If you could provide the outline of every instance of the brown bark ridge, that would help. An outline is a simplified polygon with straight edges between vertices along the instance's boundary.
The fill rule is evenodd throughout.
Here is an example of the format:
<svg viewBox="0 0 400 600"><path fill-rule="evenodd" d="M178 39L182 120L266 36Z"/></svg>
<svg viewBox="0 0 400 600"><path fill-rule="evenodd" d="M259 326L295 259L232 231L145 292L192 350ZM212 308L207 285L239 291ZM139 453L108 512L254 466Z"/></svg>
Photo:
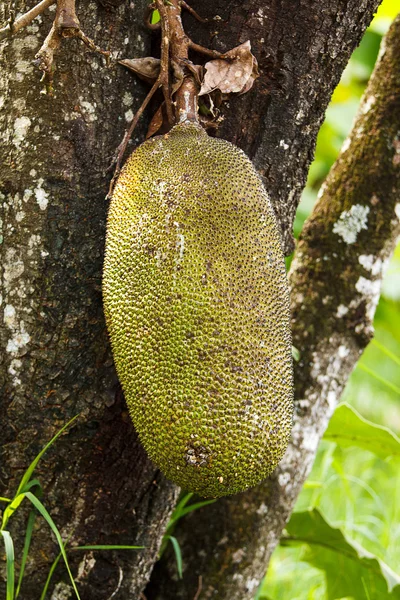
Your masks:
<svg viewBox="0 0 400 600"><path fill-rule="evenodd" d="M0 496L14 493L24 469L54 433L76 413L82 414L74 427L59 440L40 463L37 473L46 493L43 501L66 539L72 533L71 544L145 544L146 550L119 552L74 553L71 559L83 599L101 600L113 596L137 598L155 559L163 531L176 497L176 488L157 472L138 443L117 384L103 319L101 296L101 278L108 180L105 172L130 118L144 97L145 87L121 67L106 68L103 57L91 52L78 40L65 39L55 57L54 98L41 94L40 74L32 62L51 26L55 12L51 9L16 35L1 42L0 90L1 166L1 291L0 435L2 454L0 461ZM78 5L79 18L85 32L99 45L127 58L148 52L148 38L139 18L147 2L128 3L119 1L103 6L91 2ZM47 527L39 517L20 598L38 600L52 560L59 551ZM71 589L60 562L50 592L53 598L69 597ZM9 523L20 557L26 521L15 515ZM5 21L11 9L22 14L34 5L20 0L15 3L3 2L0 21ZM1 566L0 597L5 597L4 562ZM146 134L142 126L135 143Z"/></svg>
<svg viewBox="0 0 400 600"><path fill-rule="evenodd" d="M146 594L148 600L194 598L200 575L203 581L200 599L247 600L254 598L260 580L265 572L267 563L312 465L318 443L326 427L348 377L361 353L373 334L372 322L379 295L383 272L400 232L400 15L383 42L378 63L362 101L354 127L321 192L319 200L303 231L290 272L292 294L293 342L302 355L295 368L296 394L296 411L292 440L284 459L271 478L258 487L238 496L223 499L191 514L181 521L175 533L181 545L184 568L183 582L178 580L173 556L169 552L156 567Z"/></svg>

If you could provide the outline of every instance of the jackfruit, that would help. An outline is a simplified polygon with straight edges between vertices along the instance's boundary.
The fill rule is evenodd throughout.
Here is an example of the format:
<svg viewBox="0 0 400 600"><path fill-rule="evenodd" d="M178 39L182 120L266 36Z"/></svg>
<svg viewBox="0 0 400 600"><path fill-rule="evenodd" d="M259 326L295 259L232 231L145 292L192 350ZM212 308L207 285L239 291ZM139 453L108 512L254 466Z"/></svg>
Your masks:
<svg viewBox="0 0 400 600"><path fill-rule="evenodd" d="M117 371L135 427L150 457L166 476L185 489L207 498L237 493L260 482L274 469L285 452L292 425L293 397L291 343L288 288L279 234L270 201L252 164L242 151L227 141L209 137L198 124L184 123L175 126L168 134L148 140L136 149L121 172L112 197L108 217L103 285L104 307Z"/></svg>

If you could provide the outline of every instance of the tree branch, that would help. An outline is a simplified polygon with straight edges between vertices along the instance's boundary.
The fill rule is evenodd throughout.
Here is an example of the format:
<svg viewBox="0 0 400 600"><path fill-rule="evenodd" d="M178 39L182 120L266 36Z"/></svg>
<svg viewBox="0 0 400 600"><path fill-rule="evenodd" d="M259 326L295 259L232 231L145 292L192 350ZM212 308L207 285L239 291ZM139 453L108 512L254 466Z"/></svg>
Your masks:
<svg viewBox="0 0 400 600"><path fill-rule="evenodd" d="M363 99L353 130L323 188L321 197L304 228L290 273L292 291L293 343L300 350L301 360L296 366L296 414L292 441L283 460L271 478L258 487L238 496L223 499L194 513L181 521L175 534L180 541L184 566L184 583L176 581L174 559L167 555L162 565L155 569L151 584L146 591L147 600L184 599L194 593L199 575L203 578L205 597L216 597L220 600L251 600L266 569L267 563L313 463L317 446L352 369L372 335L372 322L385 266L400 232L398 204L400 195L400 145L398 135L400 128L400 17L398 17L383 43L380 58Z"/></svg>
<svg viewBox="0 0 400 600"><path fill-rule="evenodd" d="M14 21L10 19L9 23L4 27L0 29L0 41L8 36L15 35L19 30L28 25L38 16L44 12L47 8L56 2L56 0L43 0L40 2L30 10Z"/></svg>

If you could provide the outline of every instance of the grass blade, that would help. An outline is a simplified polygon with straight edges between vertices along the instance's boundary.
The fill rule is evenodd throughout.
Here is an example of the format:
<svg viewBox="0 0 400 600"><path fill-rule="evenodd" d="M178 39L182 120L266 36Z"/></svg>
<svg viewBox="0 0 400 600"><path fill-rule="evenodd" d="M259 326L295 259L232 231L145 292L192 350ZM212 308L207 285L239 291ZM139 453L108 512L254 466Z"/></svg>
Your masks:
<svg viewBox="0 0 400 600"><path fill-rule="evenodd" d="M8 505L4 510L3 515L1 527L0 529L3 530L7 525L8 521L17 508L19 507L25 497L25 493L19 493L19 494L15 496L13 500Z"/></svg>
<svg viewBox="0 0 400 600"><path fill-rule="evenodd" d="M183 579L182 564L182 557L179 543L177 539L173 536L166 536L166 540L167 538L172 543L176 559L177 567L177 568L179 579Z"/></svg>
<svg viewBox="0 0 400 600"><path fill-rule="evenodd" d="M43 491L40 483L38 479L33 479L28 482L21 491L22 492L26 492L30 490L35 487L38 487L39 494L38 493L34 494L36 495L42 494Z"/></svg>
<svg viewBox="0 0 400 600"><path fill-rule="evenodd" d="M39 499L30 492L26 492L26 496L32 503L45 519L56 537L58 543L60 547L60 550L66 566L71 582L77 598L80 600L80 596L71 572L70 569L64 545L59 531L50 515Z"/></svg>
<svg viewBox="0 0 400 600"><path fill-rule="evenodd" d="M51 567L48 575L43 589L40 598L40 600L45 600L46 595L53 575L56 568L62 556L62 553L60 552L54 561Z"/></svg>
<svg viewBox="0 0 400 600"><path fill-rule="evenodd" d="M13 500L12 499L4 497L0 497L0 501L3 502L9 503Z"/></svg>
<svg viewBox="0 0 400 600"><path fill-rule="evenodd" d="M28 520L25 536L23 552L21 562L20 570L19 574L17 587L15 595L15 598L17 598L19 594L22 582L30 545L33 531L33 528L36 516L36 511L32 510L29 515Z"/></svg>
<svg viewBox="0 0 400 600"><path fill-rule="evenodd" d="M34 459L31 463L28 468L25 472L20 482L16 495L17 496L19 495L28 483L38 463L44 454L49 448L68 427L80 416L76 415L62 427L44 447Z"/></svg>
<svg viewBox="0 0 400 600"><path fill-rule="evenodd" d="M358 367L365 372L375 379L383 384L388 388L392 390L395 394L400 395L400 388L383 377L362 363L361 362L358 366Z"/></svg>
<svg viewBox="0 0 400 600"><path fill-rule="evenodd" d="M392 360L397 364L400 366L400 358L392 352L385 347L384 345L379 342L374 338L370 342L378 348Z"/></svg>
<svg viewBox="0 0 400 600"><path fill-rule="evenodd" d="M67 553L68 552L76 550L107 550L114 549L112 550L130 549L128 550L137 549L141 549L145 546L129 546L109 545L111 546L103 545L88 545L86 546L78 546L74 547L66 548ZM51 567L39 600L45 600L46 596L52 577L57 566L63 554L60 552L54 561Z"/></svg>
<svg viewBox="0 0 400 600"><path fill-rule="evenodd" d="M175 515L175 510L172 515L168 525L168 529L174 525L178 520L187 514L204 506L214 503L218 499L210 499L212 500L207 500L194 503L188 506L184 506L179 512L179 513Z"/></svg>
<svg viewBox="0 0 400 600"><path fill-rule="evenodd" d="M6 554L6 575L7 579L6 588L6 600L14 600L14 547L10 532L2 530L1 532L4 541Z"/></svg>

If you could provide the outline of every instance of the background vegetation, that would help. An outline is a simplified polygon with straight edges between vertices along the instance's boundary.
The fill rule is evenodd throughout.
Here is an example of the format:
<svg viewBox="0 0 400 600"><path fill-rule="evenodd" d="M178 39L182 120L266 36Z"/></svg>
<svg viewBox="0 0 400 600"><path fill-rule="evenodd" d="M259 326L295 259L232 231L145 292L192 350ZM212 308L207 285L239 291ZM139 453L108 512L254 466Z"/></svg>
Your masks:
<svg viewBox="0 0 400 600"><path fill-rule="evenodd" d="M400 433L400 244L387 270L374 323L375 337L363 354L349 381L342 397L343 404L338 408L319 448L313 469L304 487L280 545L276 550L256 600L335 600L339 599L376 600L387 598L400 598L400 441L397 437ZM384 0L374 20L351 59L336 90L319 135L315 157L295 222L295 232L297 236L316 200L318 191L350 130L360 99L376 61L382 37L399 10L398 0Z"/></svg>

